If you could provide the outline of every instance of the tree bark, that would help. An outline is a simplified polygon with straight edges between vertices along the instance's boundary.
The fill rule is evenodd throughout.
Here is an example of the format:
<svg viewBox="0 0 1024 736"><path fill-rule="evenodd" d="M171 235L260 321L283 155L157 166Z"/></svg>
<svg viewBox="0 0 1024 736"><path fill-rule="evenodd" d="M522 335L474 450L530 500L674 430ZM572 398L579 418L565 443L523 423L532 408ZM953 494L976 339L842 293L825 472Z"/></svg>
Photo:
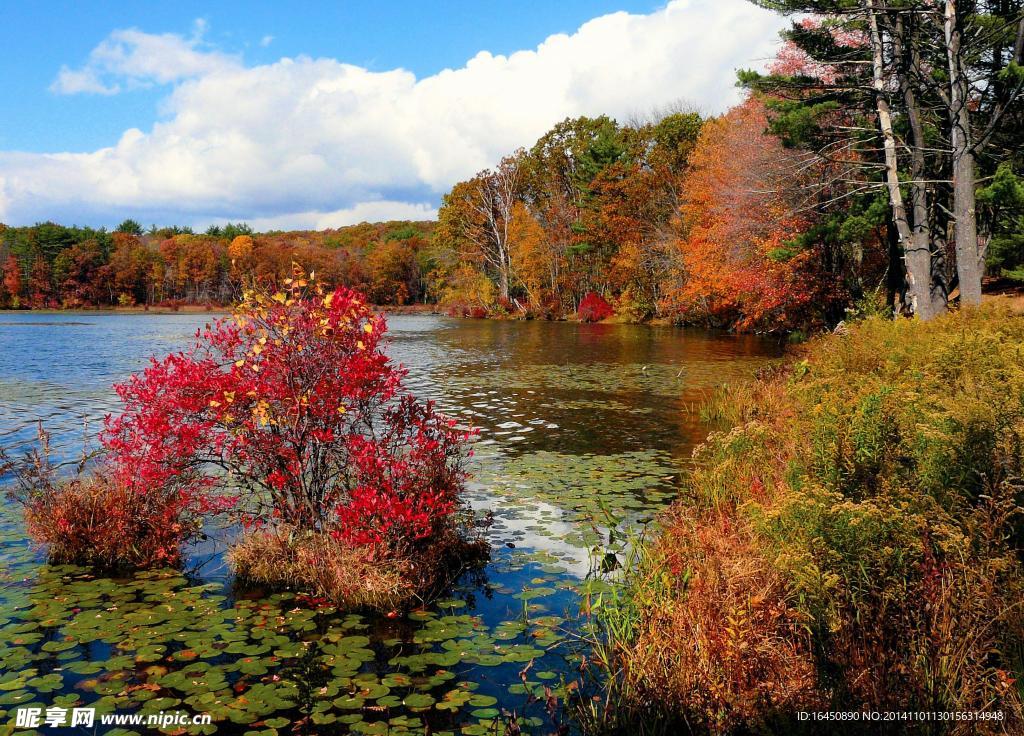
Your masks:
<svg viewBox="0 0 1024 736"><path fill-rule="evenodd" d="M504 300L509 299L513 278L511 256L509 248L509 231L513 209L520 181L520 167L515 157L506 157L493 172L483 172L479 176L477 209L484 221L488 243L483 246L484 259L494 268L497 277L499 297Z"/></svg>
<svg viewBox="0 0 1024 736"><path fill-rule="evenodd" d="M894 33L895 53L898 59L898 80L906 111L910 134L909 148L910 152L910 190L912 221L912 232L910 248L915 259L921 258L920 269L922 273L925 266L923 254L927 254L928 282L927 296L930 314L936 315L946 311L948 297L944 276L935 267L932 251L934 245L930 219L925 147L926 143L920 105L910 75L921 66L917 39L913 38L914 18L905 19L898 14ZM925 298L922 290L920 298Z"/></svg>
<svg viewBox="0 0 1024 736"><path fill-rule="evenodd" d="M947 52L950 90L949 98L950 138L952 157L954 233L961 305L977 305L981 303L982 254L979 249L976 209L976 193L975 157L971 140L971 122L969 105L969 86L961 61L962 33L956 0L945 0L944 27Z"/></svg>
<svg viewBox="0 0 1024 736"><path fill-rule="evenodd" d="M919 249L914 247L914 238L900 186L895 134L893 130L891 109L886 95L884 47L878 20L880 9L874 0L864 0L870 34L872 54L873 85L879 126L883 139L886 186L888 190L893 219L901 249L904 255L910 308L915 315L925 320L935 317L931 294L931 259L930 248Z"/></svg>

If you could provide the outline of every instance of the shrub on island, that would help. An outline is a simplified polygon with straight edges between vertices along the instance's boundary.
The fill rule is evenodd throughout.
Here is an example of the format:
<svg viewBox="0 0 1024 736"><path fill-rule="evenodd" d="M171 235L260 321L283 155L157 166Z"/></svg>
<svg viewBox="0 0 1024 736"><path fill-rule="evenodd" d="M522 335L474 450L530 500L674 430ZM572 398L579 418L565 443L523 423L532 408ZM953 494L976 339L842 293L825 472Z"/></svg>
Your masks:
<svg viewBox="0 0 1024 736"><path fill-rule="evenodd" d="M23 507L27 531L31 539L47 547L49 561L56 564L79 564L105 571L146 568L180 564L182 545L196 537L201 530L200 503L184 486L172 480L158 488L144 487L112 464L103 463L93 470L68 479L61 479L45 451L31 455L24 463L4 463L0 470L15 469L17 482L7 496ZM47 436L42 433L42 445L47 446Z"/></svg>
<svg viewBox="0 0 1024 736"><path fill-rule="evenodd" d="M386 326L358 293L341 287L329 293L298 271L277 293L249 290L232 316L205 327L190 350L153 361L145 370L116 387L125 409L107 420L102 439L107 454L104 467L114 488L130 488L141 500L167 499L172 508L225 512L244 528L228 555L239 577L267 584L296 587L344 605L393 607L435 589L462 561L484 555L487 546L472 536L472 519L463 503L465 446L470 435L428 402L420 402L403 389L405 369L391 361L381 348ZM69 500L82 495L83 480L65 483L60 493ZM135 506L142 516L163 509ZM54 535L38 535L38 540L53 543ZM87 556L71 554L68 559L87 561Z"/></svg>

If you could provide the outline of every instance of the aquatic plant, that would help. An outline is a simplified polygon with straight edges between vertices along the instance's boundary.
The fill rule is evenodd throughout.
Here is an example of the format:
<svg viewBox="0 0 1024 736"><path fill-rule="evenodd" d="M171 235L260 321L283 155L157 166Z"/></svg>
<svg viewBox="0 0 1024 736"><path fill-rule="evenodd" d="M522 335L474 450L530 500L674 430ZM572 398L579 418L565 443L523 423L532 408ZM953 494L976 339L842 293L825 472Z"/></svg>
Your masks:
<svg viewBox="0 0 1024 736"><path fill-rule="evenodd" d="M126 513L146 528L163 524L180 531L179 516L188 511L232 511L246 528L245 549L263 548L280 550L280 540L324 536L310 547L306 540L291 549L291 562L280 570L295 570L311 548L339 553L335 567L357 556L367 561L418 559L412 585L433 581L443 560L440 551L455 553L464 526L460 493L464 485L463 450L468 434L428 402L420 402L402 390L405 371L383 354L384 318L373 314L361 294L342 288L328 293L298 270L276 294L257 289L247 292L232 318L220 320L198 332L192 349L153 361L144 371L114 387L125 406L121 414L107 418L102 438L106 454L100 475L63 484L60 494L41 488L34 492L29 521L42 542L57 539L46 529L75 530L86 547ZM259 556L240 552L235 558L242 576L248 571ZM98 522L86 521L105 504L116 506ZM59 539L51 552L65 555Z"/></svg>
<svg viewBox="0 0 1024 736"><path fill-rule="evenodd" d="M470 436L451 420L401 390L405 370L389 361L380 344L386 329L383 317L373 315L362 295L340 288L327 294L298 271L280 293L248 292L232 321L222 321L207 329L194 353L153 365L141 378L119 388L129 411L108 426L108 445L130 458L138 452L144 473L199 472L210 466L225 469L224 475L202 475L202 483L228 482L242 494L240 509L244 523L251 528L244 544L258 547L259 534L265 534L268 548L278 547L284 529L289 539L311 534L331 537L312 544L318 550L339 552L339 559L315 566L338 567L357 554L367 560L419 557L455 534L465 473L462 467L463 441ZM255 558L241 553L234 557L240 575L259 572L245 561ZM290 569L308 558L309 545L293 546ZM421 564L423 581L441 560L433 553ZM346 597L346 591L321 587L318 593ZM171 400L170 412L159 409L159 397ZM168 389L179 378L177 390Z"/></svg>

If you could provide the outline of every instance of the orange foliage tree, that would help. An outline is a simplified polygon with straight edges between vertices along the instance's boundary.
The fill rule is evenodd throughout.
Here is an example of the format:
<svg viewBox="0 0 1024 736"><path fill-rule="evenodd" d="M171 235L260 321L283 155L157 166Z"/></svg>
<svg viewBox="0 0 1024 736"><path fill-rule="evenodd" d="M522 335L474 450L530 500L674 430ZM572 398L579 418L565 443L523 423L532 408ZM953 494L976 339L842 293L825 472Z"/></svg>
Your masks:
<svg viewBox="0 0 1024 736"><path fill-rule="evenodd" d="M7 305L16 308L20 305L20 297L22 285L20 264L13 254L8 256L3 265L3 286Z"/></svg>
<svg viewBox="0 0 1024 736"><path fill-rule="evenodd" d="M509 246L511 266L517 282L521 285L531 306L536 306L541 304L552 281L552 262L555 257L543 228L522 202L516 202L512 209L509 233Z"/></svg>
<svg viewBox="0 0 1024 736"><path fill-rule="evenodd" d="M664 298L669 309L690 321L702 321L751 330L776 331L815 323L834 295L828 281L814 278L818 260L813 248L798 250L790 244L810 223L798 212L793 191L799 191L799 181L793 180L797 162L776 138L766 133L768 122L763 104L754 96L719 119L706 123L692 155L680 212L685 235L677 242L683 278Z"/></svg>

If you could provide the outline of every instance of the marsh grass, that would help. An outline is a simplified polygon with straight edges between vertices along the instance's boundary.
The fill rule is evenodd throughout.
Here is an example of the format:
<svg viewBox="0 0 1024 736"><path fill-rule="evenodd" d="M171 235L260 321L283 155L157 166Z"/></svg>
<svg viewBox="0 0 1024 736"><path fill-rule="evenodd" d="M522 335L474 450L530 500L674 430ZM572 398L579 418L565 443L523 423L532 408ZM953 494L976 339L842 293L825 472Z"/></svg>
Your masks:
<svg viewBox="0 0 1024 736"><path fill-rule="evenodd" d="M62 472L63 468L52 461L49 434L39 425L37 445L22 458L12 459L0 449L0 478L8 474L14 479L5 498L22 507L29 538L45 549L48 563L88 566L105 573L180 565L182 545L201 536L201 524L194 507L178 486L172 484L151 493L141 493L125 484L102 462L92 463L96 456L85 451L71 473Z"/></svg>
<svg viewBox="0 0 1024 736"><path fill-rule="evenodd" d="M618 684L603 724L627 722L637 712L700 734L790 729L795 711L809 708L956 711L1002 710L1002 723L955 722L923 725L920 733L1012 732L1021 725L1021 658L1024 615L1022 452L1024 445L1024 319L990 308L954 313L928 323L872 317L804 346L786 365L718 395L705 413L732 428L712 434L698 450L683 496L660 520L661 534L650 542L628 577L622 630L602 622L612 652L597 650Z"/></svg>

